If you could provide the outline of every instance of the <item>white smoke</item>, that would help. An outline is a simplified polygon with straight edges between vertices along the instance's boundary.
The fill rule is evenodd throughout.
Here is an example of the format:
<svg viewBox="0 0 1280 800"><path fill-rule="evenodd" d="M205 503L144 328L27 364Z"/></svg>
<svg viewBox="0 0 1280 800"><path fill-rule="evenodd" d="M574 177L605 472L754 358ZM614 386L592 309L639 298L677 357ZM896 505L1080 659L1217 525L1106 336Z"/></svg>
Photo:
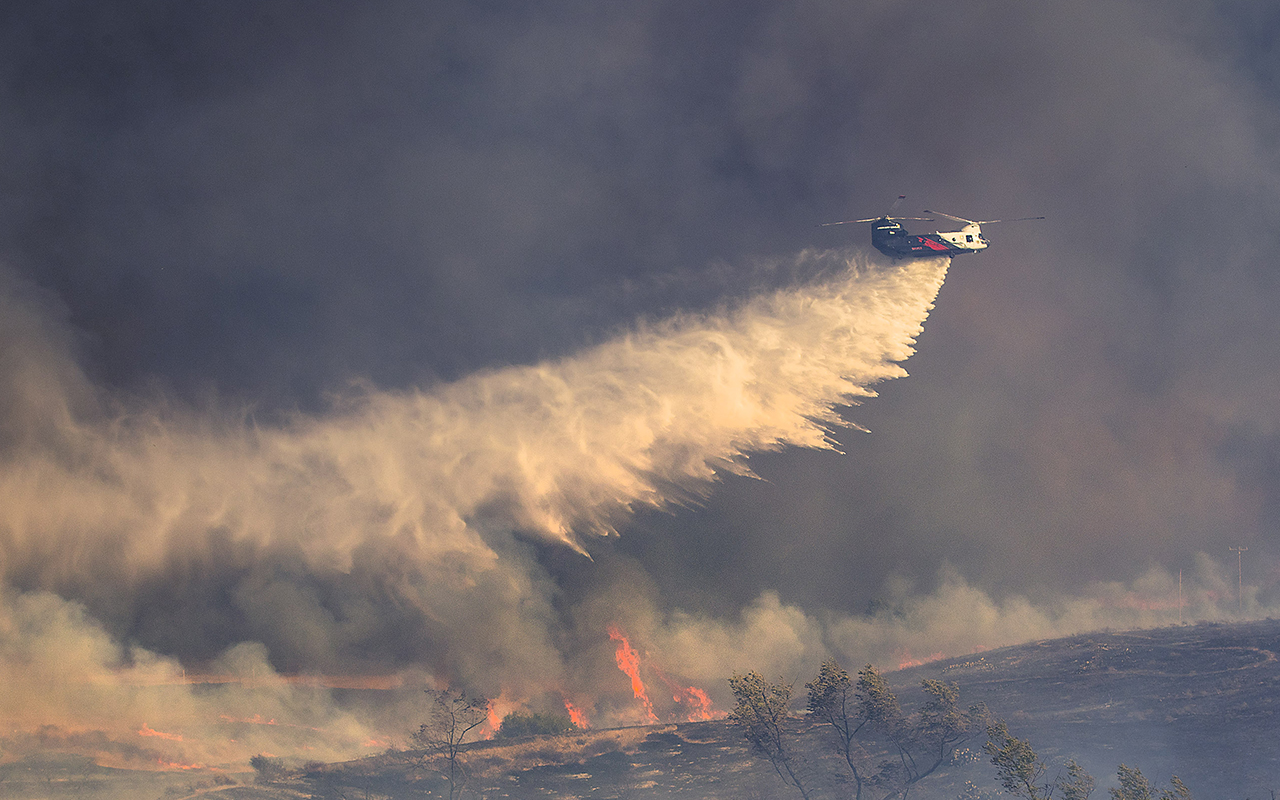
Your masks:
<svg viewBox="0 0 1280 800"><path fill-rule="evenodd" d="M263 646L249 642L233 648L212 665L217 679L192 684L178 661L113 641L80 605L45 591L6 595L0 603L0 670L6 689L0 696L0 718L7 723L3 749L10 755L45 749L86 751L109 764L147 768L241 765L251 754L277 752L317 759L338 759L392 742L376 741L371 716L338 708L327 689L287 682L270 667Z"/></svg>
<svg viewBox="0 0 1280 800"><path fill-rule="evenodd" d="M834 657L846 667L858 668L869 663L885 671L1037 640L1055 638L1105 629L1126 630L1280 616L1280 606L1261 601L1255 588L1238 586L1234 563L1219 562L1202 553L1184 574L1153 566L1131 582L1096 582L1082 586L1079 593L1039 601L1018 594L1000 598L969 583L951 568L942 569L935 589L922 591L902 580L889 580L883 603L875 613L855 616L816 613L781 601L776 592L764 592L733 621L680 612L651 619L645 635L657 656L680 665L691 679L722 685L725 673L752 670L801 684L815 674L822 660Z"/></svg>
<svg viewBox="0 0 1280 800"><path fill-rule="evenodd" d="M52 656L57 665L0 710L14 725L162 732L146 740L153 748L179 747L185 760L219 764L233 758L222 745L201 744L219 701L236 707L225 717L255 719L277 712L295 729L326 732L325 756L346 750L369 732L313 692L304 703L291 684L253 679L273 691L228 690L158 705L120 687L174 682L181 669L175 659L121 643L120 637L144 635L177 649L232 635L234 662L263 677L276 675L266 658L293 671L333 672L420 668L435 683L464 683L488 694L524 699L587 677L567 673L554 587L520 537L561 544L582 551L639 506L657 507L704 489L720 470L745 473L748 453L790 446L831 448L830 430L844 424L836 407L873 395L872 385L899 375L946 274L947 260L923 260L876 268L835 253L805 253L797 258L835 277L756 297L733 309L647 324L567 359L485 372L429 391L366 392L330 414L266 428L232 415L107 396L88 382L69 351L67 330L51 321L54 305L13 282L4 298L1 391L7 423L0 475L0 550L5 578L0 679L12 687L33 661ZM261 750L289 748L289 739L265 725L250 741ZM227 657L200 667L208 673L226 670Z"/></svg>
<svg viewBox="0 0 1280 800"><path fill-rule="evenodd" d="M608 533L617 514L666 502L663 486L693 487L714 478L716 469L742 470L738 460L748 452L787 446L828 447L827 429L842 424L833 407L872 394L869 385L906 374L896 362L905 359L942 282L946 261L917 261L906 267L874 272L852 266L839 280L761 297L723 315L678 318L644 327L569 359L487 372L428 392L372 393L352 401L350 411L322 418L300 418L287 428L267 429L183 413L140 409L104 422L70 414L66 380L9 372L6 383L36 397L15 407L26 425L39 422L57 434L11 450L0 485L5 500L4 541L9 555L125 548L122 560L138 571L157 570L173 553L212 530L230 530L234 541L298 547L311 563L349 567L354 551L369 540L407 538L427 562L447 553L479 565L495 555L467 523L487 505L502 502L517 529L580 548L586 533ZM55 490L63 502L45 503Z"/></svg>

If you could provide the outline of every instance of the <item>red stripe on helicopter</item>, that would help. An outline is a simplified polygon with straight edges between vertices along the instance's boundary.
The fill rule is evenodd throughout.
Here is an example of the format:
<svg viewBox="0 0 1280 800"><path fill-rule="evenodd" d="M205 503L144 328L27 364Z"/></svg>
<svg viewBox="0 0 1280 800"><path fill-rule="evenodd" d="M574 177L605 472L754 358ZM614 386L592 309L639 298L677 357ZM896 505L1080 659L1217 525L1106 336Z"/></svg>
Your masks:
<svg viewBox="0 0 1280 800"><path fill-rule="evenodd" d="M948 246L937 241L921 236L923 237L918 237L919 241L926 245L933 250L941 251L950 250Z"/></svg>

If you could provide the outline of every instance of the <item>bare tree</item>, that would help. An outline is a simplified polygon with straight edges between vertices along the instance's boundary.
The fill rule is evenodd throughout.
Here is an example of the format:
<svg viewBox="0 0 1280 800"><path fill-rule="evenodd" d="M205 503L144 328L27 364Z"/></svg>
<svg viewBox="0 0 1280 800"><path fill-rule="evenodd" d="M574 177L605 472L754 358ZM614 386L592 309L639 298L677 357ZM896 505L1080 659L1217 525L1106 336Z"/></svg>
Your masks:
<svg viewBox="0 0 1280 800"><path fill-rule="evenodd" d="M827 726L833 735L836 749L845 761L853 777L855 788L855 800L861 800L866 776L859 766L863 750L857 735L869 721L868 717L860 711L859 698L849 675L835 660L828 660L821 665L818 675L813 682L805 684L808 691L808 712Z"/></svg>
<svg viewBox="0 0 1280 800"><path fill-rule="evenodd" d="M868 787L877 786L889 790L885 797L905 797L914 785L950 761L959 745L982 731L987 717L985 706L976 705L962 711L958 704L959 686L928 679L921 686L929 697L917 713L909 716L903 713L897 697L883 676L871 664L859 671L856 685L836 661L830 659L822 665L816 679L808 685L808 713L829 728L837 752L844 760L853 778L855 800L860 800ZM873 766L860 737L865 735L864 728L873 731L889 743L893 757Z"/></svg>
<svg viewBox="0 0 1280 800"><path fill-rule="evenodd" d="M730 720L742 730L750 745L753 753L768 760L784 783L797 789L805 800L812 794L801 777L797 757L789 743L785 728L793 687L780 679L778 683L770 683L753 670L744 675L735 674L729 682L736 700L736 706L729 716Z"/></svg>
<svg viewBox="0 0 1280 800"><path fill-rule="evenodd" d="M462 746L468 737L488 719L489 701L482 697L469 697L463 692L427 689L426 693L431 699L426 720L412 736L412 740L424 750L424 764L448 780L450 800L455 800L461 793L469 777L462 753Z"/></svg>

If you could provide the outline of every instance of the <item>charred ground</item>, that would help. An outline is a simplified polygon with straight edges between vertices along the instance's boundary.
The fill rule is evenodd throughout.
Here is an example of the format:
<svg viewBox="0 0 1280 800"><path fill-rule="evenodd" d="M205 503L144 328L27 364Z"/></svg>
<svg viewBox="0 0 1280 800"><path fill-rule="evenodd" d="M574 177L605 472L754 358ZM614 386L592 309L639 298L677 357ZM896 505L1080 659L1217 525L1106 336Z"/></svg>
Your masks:
<svg viewBox="0 0 1280 800"><path fill-rule="evenodd" d="M1066 758L1076 758L1098 777L1100 797L1120 762L1139 766L1148 777L1162 784L1177 773L1199 798L1264 798L1280 786L1280 659L1280 621L1204 624L1144 631L1102 632L1031 643L935 662L888 675L906 707L918 705L921 678L938 678L960 684L962 703L984 703L1019 737L1029 739L1054 772ZM662 725L473 744L466 751L474 774L465 796L495 798L591 797L596 798L763 798L792 796L767 766L753 759L739 733L726 721ZM413 752L397 752L354 762L301 767L275 785L251 785L252 776L163 775L143 790L141 773L109 770L55 758L0 765L0 796L12 798L149 796L173 798L448 797L446 784L424 768ZM923 781L912 795L921 798L955 798L976 788L995 796L995 772L981 753L981 738L969 744L949 768ZM828 777L820 729L796 719L798 737L812 779L829 794L840 790ZM808 676L795 676L800 687Z"/></svg>
<svg viewBox="0 0 1280 800"><path fill-rule="evenodd" d="M913 685L926 676L959 682L965 702L985 702L1021 738L1029 738L1041 756L1056 764L1075 757L1105 784L1121 762L1140 767L1146 775L1163 783L1176 773L1201 797L1271 797L1270 790L1280 788L1280 622L1269 620L1248 623L1207 624L1118 633L1104 632L1026 644L962 658L944 660L893 674L895 685Z"/></svg>

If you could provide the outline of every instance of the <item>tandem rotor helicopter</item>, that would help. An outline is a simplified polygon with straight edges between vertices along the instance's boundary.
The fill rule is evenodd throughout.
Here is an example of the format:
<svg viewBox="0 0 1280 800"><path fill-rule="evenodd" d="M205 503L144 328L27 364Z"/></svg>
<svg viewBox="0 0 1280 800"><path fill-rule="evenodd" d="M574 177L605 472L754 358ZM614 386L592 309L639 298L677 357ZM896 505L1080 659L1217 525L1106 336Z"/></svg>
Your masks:
<svg viewBox="0 0 1280 800"><path fill-rule="evenodd" d="M980 225L993 223L1046 219L1042 216L1002 220L972 221L941 212L926 210L922 213L934 214L965 224L959 231L945 232L939 231L926 234L911 234L900 224L901 220L933 221L933 217L899 217L889 216L906 197L902 194L892 205L887 215L875 218L826 223L821 226L830 226L848 224L872 223L872 245L879 251L893 259L952 256L985 250L990 244L981 232Z"/></svg>

